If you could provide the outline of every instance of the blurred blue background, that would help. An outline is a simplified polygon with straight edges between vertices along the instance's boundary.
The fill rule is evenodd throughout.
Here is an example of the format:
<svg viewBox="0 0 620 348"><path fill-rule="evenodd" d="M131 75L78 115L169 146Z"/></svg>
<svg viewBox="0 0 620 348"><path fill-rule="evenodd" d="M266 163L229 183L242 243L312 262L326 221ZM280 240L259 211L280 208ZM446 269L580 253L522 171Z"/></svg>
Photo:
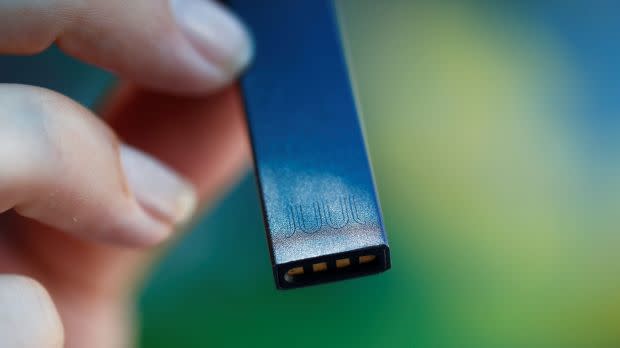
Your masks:
<svg viewBox="0 0 620 348"><path fill-rule="evenodd" d="M393 270L383 275L282 293L274 289L256 190L250 174L196 224L190 233L159 264L140 298L141 346L146 347L560 347L620 347L620 270L618 222L620 207L620 103L619 34L618 5L611 1L561 3L532 1L490 2L442 2L345 0L336 1L363 116L393 255ZM53 88L92 108L114 80L110 75L69 58L53 48L35 57L0 57L1 81L26 83Z"/></svg>

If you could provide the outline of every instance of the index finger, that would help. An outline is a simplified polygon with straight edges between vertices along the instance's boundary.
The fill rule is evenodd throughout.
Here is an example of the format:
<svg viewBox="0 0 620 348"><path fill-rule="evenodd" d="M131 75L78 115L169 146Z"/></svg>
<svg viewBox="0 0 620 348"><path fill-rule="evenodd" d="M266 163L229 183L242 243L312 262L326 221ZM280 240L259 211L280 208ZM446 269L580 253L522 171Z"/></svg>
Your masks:
<svg viewBox="0 0 620 348"><path fill-rule="evenodd" d="M250 37L238 19L215 1L205 0L56 0L51 1L29 0L0 1L0 53L21 54L32 54L42 51L54 42L68 54L116 73L145 87L183 94L200 94L211 91L229 83L248 64L253 52Z"/></svg>

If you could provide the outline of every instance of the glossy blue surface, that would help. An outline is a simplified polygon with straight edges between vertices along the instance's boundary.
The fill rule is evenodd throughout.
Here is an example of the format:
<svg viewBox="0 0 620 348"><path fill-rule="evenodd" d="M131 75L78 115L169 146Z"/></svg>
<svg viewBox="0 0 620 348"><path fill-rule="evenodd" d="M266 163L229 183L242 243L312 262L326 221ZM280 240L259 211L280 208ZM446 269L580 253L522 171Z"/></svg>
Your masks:
<svg viewBox="0 0 620 348"><path fill-rule="evenodd" d="M264 211L272 250L272 263L277 264L387 244L354 98L342 49L334 7L332 1L316 0L291 1L274 0L270 1L229 1L230 5L251 29L256 43L256 59L241 81L247 111Z"/></svg>

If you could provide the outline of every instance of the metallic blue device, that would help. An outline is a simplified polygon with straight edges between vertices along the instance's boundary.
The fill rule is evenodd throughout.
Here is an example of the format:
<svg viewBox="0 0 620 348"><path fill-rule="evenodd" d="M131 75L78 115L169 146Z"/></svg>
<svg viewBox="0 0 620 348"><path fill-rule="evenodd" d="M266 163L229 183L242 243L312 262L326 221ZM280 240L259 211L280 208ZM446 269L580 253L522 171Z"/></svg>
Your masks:
<svg viewBox="0 0 620 348"><path fill-rule="evenodd" d="M294 288L381 272L390 268L390 254L355 102L344 56L333 2L329 0L231 0L227 2L244 21L253 33L256 45L255 61L242 78L241 84L253 149L256 173L276 284L279 289Z"/></svg>

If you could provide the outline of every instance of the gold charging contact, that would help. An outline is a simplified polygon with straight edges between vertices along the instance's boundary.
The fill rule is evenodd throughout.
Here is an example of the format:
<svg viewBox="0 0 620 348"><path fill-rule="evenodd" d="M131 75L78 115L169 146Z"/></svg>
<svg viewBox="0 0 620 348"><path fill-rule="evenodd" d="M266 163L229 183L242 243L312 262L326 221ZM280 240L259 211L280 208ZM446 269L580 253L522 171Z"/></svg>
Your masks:
<svg viewBox="0 0 620 348"><path fill-rule="evenodd" d="M291 268L291 269L287 271L287 275L292 276L296 276L304 274L304 268L300 266L301 267L297 267Z"/></svg>
<svg viewBox="0 0 620 348"><path fill-rule="evenodd" d="M376 259L376 255L362 255L364 256L360 256L358 260L360 264L364 264L369 263L375 260Z"/></svg>
<svg viewBox="0 0 620 348"><path fill-rule="evenodd" d="M336 267L339 268L343 268L347 267L351 265L351 261L349 258L346 258L342 259L337 259L336 262Z"/></svg>
<svg viewBox="0 0 620 348"><path fill-rule="evenodd" d="M369 264L373 262L377 259L377 255L362 255L355 258L344 258L336 259L334 264L326 262L321 262L313 263L311 267L297 266L289 269L285 274L285 279L289 282L294 282L305 279L306 272L316 273L317 275L321 273L330 273L331 271L346 272L345 269L351 267L357 270L357 265L361 266Z"/></svg>
<svg viewBox="0 0 620 348"><path fill-rule="evenodd" d="M327 269L327 263L325 262L319 262L321 263L316 263L312 265L312 268L313 272L319 272L326 271Z"/></svg>

